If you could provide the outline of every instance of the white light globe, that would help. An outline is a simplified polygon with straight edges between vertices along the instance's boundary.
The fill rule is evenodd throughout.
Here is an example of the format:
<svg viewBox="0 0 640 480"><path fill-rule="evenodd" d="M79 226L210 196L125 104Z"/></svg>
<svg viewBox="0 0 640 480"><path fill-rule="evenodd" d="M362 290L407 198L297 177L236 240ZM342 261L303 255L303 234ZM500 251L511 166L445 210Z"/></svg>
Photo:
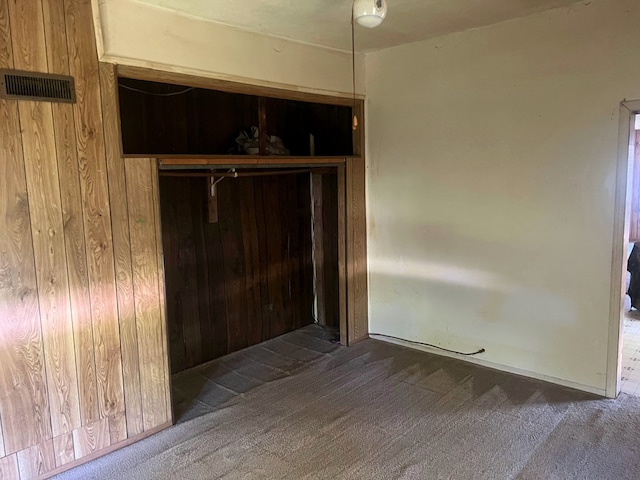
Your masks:
<svg viewBox="0 0 640 480"><path fill-rule="evenodd" d="M354 0L353 11L354 18L358 24L364 27L371 28L379 26L385 18L387 11L387 5L386 0Z"/></svg>

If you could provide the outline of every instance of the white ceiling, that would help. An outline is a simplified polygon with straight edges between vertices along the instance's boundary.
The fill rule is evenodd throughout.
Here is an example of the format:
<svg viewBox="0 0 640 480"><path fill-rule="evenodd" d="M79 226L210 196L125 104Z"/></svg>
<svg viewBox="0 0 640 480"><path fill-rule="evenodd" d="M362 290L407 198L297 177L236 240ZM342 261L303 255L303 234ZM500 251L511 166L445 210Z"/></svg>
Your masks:
<svg viewBox="0 0 640 480"><path fill-rule="evenodd" d="M289 38L308 43L346 50L351 49L350 21L352 0L142 0L136 1L176 11L185 14L265 34ZM356 37L356 50L361 51L374 50L417 41L504 21L552 8L575 3L579 0L388 0L388 15L381 26L371 30L357 26Z"/></svg>

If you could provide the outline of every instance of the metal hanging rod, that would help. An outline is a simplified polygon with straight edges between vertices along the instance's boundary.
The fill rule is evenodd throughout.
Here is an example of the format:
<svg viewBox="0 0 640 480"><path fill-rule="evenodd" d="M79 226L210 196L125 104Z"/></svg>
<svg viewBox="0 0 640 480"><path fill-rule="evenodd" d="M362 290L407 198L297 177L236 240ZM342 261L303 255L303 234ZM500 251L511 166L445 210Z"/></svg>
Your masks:
<svg viewBox="0 0 640 480"><path fill-rule="evenodd" d="M160 170L158 175L169 177L216 177L220 178L231 177L252 177L263 176L286 175L298 174L311 172L318 173L333 173L332 169L306 168L308 169L281 170L254 172L202 172L183 172L167 170Z"/></svg>

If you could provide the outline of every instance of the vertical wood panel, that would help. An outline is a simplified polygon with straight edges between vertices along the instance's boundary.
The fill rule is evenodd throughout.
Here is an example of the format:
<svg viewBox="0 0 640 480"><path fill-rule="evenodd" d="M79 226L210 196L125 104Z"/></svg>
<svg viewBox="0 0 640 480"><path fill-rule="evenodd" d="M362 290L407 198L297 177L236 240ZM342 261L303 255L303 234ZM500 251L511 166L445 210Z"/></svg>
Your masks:
<svg viewBox="0 0 640 480"><path fill-rule="evenodd" d="M18 2L14 1L8 1L11 30L11 43L13 47L13 59L16 69L31 71L47 71L47 62L43 23L42 12L42 5L40 0L34 0L27 2L22 1Z"/></svg>
<svg viewBox="0 0 640 480"><path fill-rule="evenodd" d="M123 412L108 417L109 427L110 444L114 444L118 443L127 439L127 421L125 413Z"/></svg>
<svg viewBox="0 0 640 480"><path fill-rule="evenodd" d="M223 355L228 352L227 300L225 293L224 284L225 273L221 237L221 229L219 221L214 224L207 224L204 226L205 242L205 246L207 262L209 286L209 301L212 317L211 325L212 331L212 343L211 348L213 357L217 357Z"/></svg>
<svg viewBox="0 0 640 480"><path fill-rule="evenodd" d="M158 298L159 304L160 323L159 327L161 332L160 341L162 349L161 365L163 370L163 382L165 394L165 400L166 422L173 422L173 408L171 384L169 365L170 357L170 353L168 349L167 334L166 299L166 289L164 265L164 253L162 243L159 189L158 160L151 160L151 185L152 189L151 210L155 227L154 232L154 237L157 265Z"/></svg>
<svg viewBox="0 0 640 480"><path fill-rule="evenodd" d="M283 304L283 311L282 315L285 332L295 329L292 313L294 309L293 303L298 299L294 299L292 292L291 263L292 233L292 229L289 220L293 215L294 220L297 214L296 209L297 206L295 200L290 203L289 194L293 190L292 179L295 184L296 178L293 176L277 176L279 209L278 224L276 228L280 228L281 236L281 277L280 281L282 290ZM297 231L297 222L294 222Z"/></svg>
<svg viewBox="0 0 640 480"><path fill-rule="evenodd" d="M310 174L304 174L298 177L298 198L299 218L299 243L297 255L300 259L299 267L302 273L301 290L298 294L302 300L300 320L296 327L297 328L313 323L313 270L311 218L311 181Z"/></svg>
<svg viewBox="0 0 640 480"><path fill-rule="evenodd" d="M19 480L19 470L17 458L16 453L11 455L0 459L0 480Z"/></svg>
<svg viewBox="0 0 640 480"><path fill-rule="evenodd" d="M266 232L267 260L267 270L268 274L267 283L269 294L269 302L268 307L271 314L270 334L272 338L286 332L285 320L283 317L284 305L282 281L282 241L279 220L278 183L276 178L265 177L263 184L263 196Z"/></svg>
<svg viewBox="0 0 640 480"><path fill-rule="evenodd" d="M180 289L180 297L179 302L184 346L185 350L185 361L187 366L191 367L197 364L202 355L201 328L199 315L200 311L198 302L199 280L197 273L198 269L196 245L195 246L193 227L194 221L193 217L194 213L188 200L190 191L186 191L186 207L179 209L175 212L179 222L181 234L179 238L180 253L177 259L180 277L180 283L185 287Z"/></svg>
<svg viewBox="0 0 640 480"><path fill-rule="evenodd" d="M78 102L74 105L0 100L0 477L31 478L74 462L76 458L102 449L126 438L123 363L121 359L119 313L126 319L126 305L129 300L133 341L123 340L124 349L134 346L130 358L139 360L132 273L124 165L118 156L117 110L112 67L103 104L90 0L0 0L0 67L74 75ZM148 300L163 319L161 294L162 283L157 246L157 212L151 205L151 227L144 233L153 245L149 270L152 288ZM148 416L156 426L167 422L170 405L168 370L163 361L167 353L160 340L155 360L160 362L161 394L157 396L160 407L151 409ZM133 385L126 406L133 435L142 432L143 424L138 363L133 363L125 374ZM158 320L151 328L164 336L164 325ZM119 199L111 217L110 202ZM146 392L152 399L157 393L150 389ZM103 131L103 105L107 121ZM139 414L135 417L136 391Z"/></svg>
<svg viewBox="0 0 640 480"><path fill-rule="evenodd" d="M368 333L368 321L367 312L368 308L367 285L366 233L365 202L365 165L363 159L347 159L347 170L346 175L348 188L347 193L347 269L348 287L347 296L349 327L349 342L357 341L365 338Z"/></svg>
<svg viewBox="0 0 640 480"><path fill-rule="evenodd" d="M73 109L72 105L63 103L52 103L58 174L61 187L61 198L67 266L75 349L80 415L81 424L91 423L98 419L98 412L92 324L91 319L90 298L82 210ZM66 32L63 3L57 0L43 0L44 29L47 47L48 72L64 75L69 75Z"/></svg>
<svg viewBox="0 0 640 480"><path fill-rule="evenodd" d="M74 452L76 460L110 446L109 421L105 418L94 423L80 428L73 431L73 436Z"/></svg>
<svg viewBox="0 0 640 480"><path fill-rule="evenodd" d="M199 349L201 361L207 361L212 358L210 345L213 343L212 332L209 289L209 283L204 234L204 226L208 219L208 207L210 196L210 189L207 189L208 179L198 179L198 182L192 182L196 188L191 188L189 192L191 196L190 203L191 207L192 237L195 253L194 271L197 284L197 300L198 314L194 320L199 323L199 335L194 339L200 342Z"/></svg>
<svg viewBox="0 0 640 480"><path fill-rule="evenodd" d="M296 329L313 322L313 268L311 226L311 181L310 174L288 175L290 179L287 202L294 211L282 219L289 225L290 236L288 265L290 270L289 277L289 292L293 301L291 328Z"/></svg>
<svg viewBox="0 0 640 480"><path fill-rule="evenodd" d="M74 114L80 171L85 237L86 243L94 338L99 411L101 418L124 410L124 401L117 300L116 295L114 259L107 178L97 54L93 29L91 5L89 0L64 0L70 70L76 81L77 102L74 106Z"/></svg>
<svg viewBox="0 0 640 480"><path fill-rule="evenodd" d="M109 196L111 209L113 244L115 261L116 285L122 359L124 394L126 410L126 426L128 435L133 436L143 432L143 421L139 369L139 360L135 313L129 231L130 227L127 206L127 198L124 161L120 156L119 119L115 70L113 65L101 63L100 68L100 82L102 94L103 120L105 140L107 170L109 182Z"/></svg>
<svg viewBox="0 0 640 480"><path fill-rule="evenodd" d="M125 163L131 235L130 239L131 243L136 319L140 357L140 377L143 394L143 423L145 431L169 421L170 414L167 410L166 395L166 381L163 330L158 279L158 258L156 238L156 218L157 206L153 204L154 198L155 162L149 159L131 159Z"/></svg>
<svg viewBox="0 0 640 480"><path fill-rule="evenodd" d="M247 322L246 274L243 253L243 245L241 227L239 223L239 198L238 185L235 179L228 179L219 184L219 218L225 278L225 292L226 296L229 351L234 351L247 346Z"/></svg>
<svg viewBox="0 0 640 480"><path fill-rule="evenodd" d="M0 230L0 316L2 323L0 333L0 411L6 453L10 454L41 442L52 435L45 376L42 339L39 321L39 312L30 222L17 102L0 100L0 216L2 223ZM8 0L0 0L0 67L13 68L9 19Z"/></svg>
<svg viewBox="0 0 640 480"><path fill-rule="evenodd" d="M346 172L346 226L347 296L349 332L348 330L349 342L357 341L366 337L368 330L368 304L367 281L366 232L365 162L365 145L364 102L359 100L354 110L360 121L360 125L353 133L353 144L354 154L360 156L360 159L347 159Z"/></svg>
<svg viewBox="0 0 640 480"><path fill-rule="evenodd" d="M346 233L346 167L342 166L337 168L337 226L338 233L337 237L338 258L339 308L340 340L342 345L349 345L349 338L348 330L349 328L347 302L347 275L346 244L347 240Z"/></svg>
<svg viewBox="0 0 640 480"><path fill-rule="evenodd" d="M254 181L254 191L253 202L255 206L255 211L256 225L258 244L258 265L260 288L260 304L262 312L262 325L261 340L264 341L271 338L271 326L273 314L269 299L269 285L267 234L265 213L264 206L264 195L263 188L265 181Z"/></svg>
<svg viewBox="0 0 640 480"><path fill-rule="evenodd" d="M207 194L201 178L161 177L162 236L165 252L168 296L167 310L172 350L179 356L194 343L193 331L202 332L211 327L212 344L203 342L201 352L192 356L197 364L312 322L311 309L312 304L310 190L309 174L229 179L219 184L220 220L216 225L207 223L204 208ZM198 308L202 295L197 295L189 282L194 276L198 276L198 288L209 292L208 302L211 319L201 313L207 309ZM191 311L194 321L200 323L200 328L183 329L183 311ZM172 373L188 367L185 361L179 362L171 351ZM277 316L282 324L272 330L268 321ZM194 258L188 262L178 262L179 258ZM207 273L197 272L201 268L207 269Z"/></svg>
<svg viewBox="0 0 640 480"><path fill-rule="evenodd" d="M35 478L55 468L55 458L53 448L53 441L50 439L39 444L18 452L17 454L20 476L23 480Z"/></svg>
<svg viewBox="0 0 640 480"><path fill-rule="evenodd" d="M197 275L200 268L206 268L205 264L200 266L195 239L194 224L202 221L194 210L192 202L193 187L197 188L193 179L175 179L176 183L167 187L171 191L162 198L162 207L167 221L163 222L164 234L167 239L167 251L170 252L167 260L169 275L168 281L169 289L167 294L170 299L169 314L173 320L170 332L170 340L174 354L171 357L173 371L178 371L200 363L202 352L201 329L207 329L200 324L207 320L200 318L199 289L204 275ZM204 192L200 191L201 199L204 199Z"/></svg>
<svg viewBox="0 0 640 480"><path fill-rule="evenodd" d="M32 230L41 325L43 336L52 430L54 437L80 427L80 416L70 299L59 180L51 103L20 101L18 105L19 109L30 215ZM10 23L21 32L13 37L14 66L21 70L48 71L44 33L44 21L41 1L10 3Z"/></svg>
<svg viewBox="0 0 640 480"><path fill-rule="evenodd" d="M323 206L322 211L324 231L323 245L324 247L324 280L325 312L327 325L339 327L339 302L338 243L337 236L338 232L337 223L337 174L327 174L323 176Z"/></svg>
<svg viewBox="0 0 640 480"><path fill-rule="evenodd" d="M55 458L55 466L60 467L75 460L73 437L73 431L53 438L53 447Z"/></svg>
<svg viewBox="0 0 640 480"><path fill-rule="evenodd" d="M80 426L80 417L73 332L70 301L60 193L56 161L51 107L42 103L20 102L19 109L23 134L23 140L30 215L32 228L41 324L44 340L45 363L47 375L52 427L54 437L70 431Z"/></svg>
<svg viewBox="0 0 640 480"><path fill-rule="evenodd" d="M313 243L316 308L317 321L321 325L326 325L324 281L324 240L323 217L323 190L322 186L323 174L312 174L313 223Z"/></svg>
<svg viewBox="0 0 640 480"><path fill-rule="evenodd" d="M249 328L247 334L249 345L253 345L262 341L263 320L261 298L260 271L258 233L256 216L254 186L256 182L251 178L244 178L239 181L240 195L240 219L242 226L242 235L244 251L247 297L247 312Z"/></svg>
<svg viewBox="0 0 640 480"><path fill-rule="evenodd" d="M180 268L180 250L176 226L179 221L179 212L184 208L182 198L189 190L189 178L177 179L161 178L160 191L161 189L160 206L162 217L162 235L165 254L164 261L166 270L167 300L167 318L170 319L167 336L171 353L171 371L176 372L187 368L185 346L183 337L181 289L184 285L181 278L182 274Z"/></svg>

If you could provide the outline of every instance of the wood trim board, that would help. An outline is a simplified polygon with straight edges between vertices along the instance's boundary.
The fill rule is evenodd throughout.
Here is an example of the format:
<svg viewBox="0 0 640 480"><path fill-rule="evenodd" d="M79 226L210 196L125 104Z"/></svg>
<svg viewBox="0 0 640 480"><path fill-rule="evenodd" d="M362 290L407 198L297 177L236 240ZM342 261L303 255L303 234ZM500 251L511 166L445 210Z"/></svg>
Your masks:
<svg viewBox="0 0 640 480"><path fill-rule="evenodd" d="M198 88L219 90L226 92L301 101L349 106L353 105L353 99L349 97L334 96L270 87L247 84L224 80L166 71L126 65L117 65L117 76L135 79L180 85Z"/></svg>

